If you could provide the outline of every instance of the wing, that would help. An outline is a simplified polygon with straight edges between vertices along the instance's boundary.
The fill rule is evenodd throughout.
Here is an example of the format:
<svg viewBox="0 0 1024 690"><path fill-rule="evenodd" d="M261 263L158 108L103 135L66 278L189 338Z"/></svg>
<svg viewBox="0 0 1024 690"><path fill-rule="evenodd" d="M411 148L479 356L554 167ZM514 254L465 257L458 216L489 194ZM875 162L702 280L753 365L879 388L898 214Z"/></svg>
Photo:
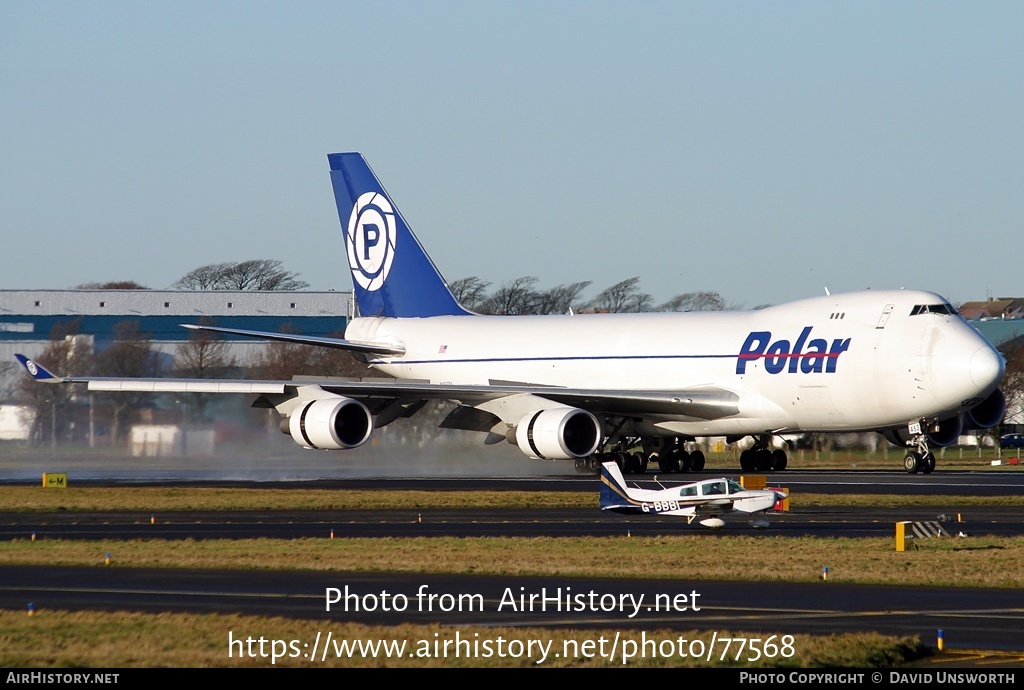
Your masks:
<svg viewBox="0 0 1024 690"><path fill-rule="evenodd" d="M707 500L695 505L695 509L698 516L719 516L727 514L733 511L734 504L732 500L722 498L718 499Z"/></svg>
<svg viewBox="0 0 1024 690"><path fill-rule="evenodd" d="M494 383L487 385L436 384L406 379L376 378L353 379L304 377L287 380L153 378L81 377L59 377L25 356L17 354L16 358L37 381L49 383L85 383L91 391L238 393L255 393L273 395L284 395L302 388L319 389L331 394L363 399L387 400L396 398L441 399L456 401L470 406L510 396L530 396L603 414L646 414L683 415L701 419L714 419L738 413L738 396L733 392L711 388L703 388L680 392L650 391L627 391L576 389L526 384Z"/></svg>
<svg viewBox="0 0 1024 690"><path fill-rule="evenodd" d="M252 407L273 408L283 417L282 429L302 445L314 448L353 448L367 441L373 428L380 428L400 418L412 416L430 400L444 400L459 403L440 424L442 428L487 432L485 444L508 440L532 457L571 458L587 457L596 450L604 434L600 416L710 420L738 413L738 395L729 391L707 387L683 391L587 390L493 381L486 385L439 384L403 379L298 378L287 380L85 377L59 377L21 354L15 357L37 381L50 384L83 383L96 392L207 393L256 394Z"/></svg>

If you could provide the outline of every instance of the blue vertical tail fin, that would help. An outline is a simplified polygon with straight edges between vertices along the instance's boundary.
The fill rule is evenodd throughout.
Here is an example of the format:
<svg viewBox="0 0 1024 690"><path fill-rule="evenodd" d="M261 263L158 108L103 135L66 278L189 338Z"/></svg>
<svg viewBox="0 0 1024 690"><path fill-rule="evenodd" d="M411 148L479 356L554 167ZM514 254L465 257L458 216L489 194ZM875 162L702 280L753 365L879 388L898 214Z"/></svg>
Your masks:
<svg viewBox="0 0 1024 690"><path fill-rule="evenodd" d="M613 462L606 462L601 465L600 509L617 511L630 506L630 501L625 480L617 464Z"/></svg>
<svg viewBox="0 0 1024 690"><path fill-rule="evenodd" d="M352 276L356 300L361 316L416 317L470 314L458 302L381 184L360 153L329 153L330 173L340 221L344 232L347 256Z"/></svg>

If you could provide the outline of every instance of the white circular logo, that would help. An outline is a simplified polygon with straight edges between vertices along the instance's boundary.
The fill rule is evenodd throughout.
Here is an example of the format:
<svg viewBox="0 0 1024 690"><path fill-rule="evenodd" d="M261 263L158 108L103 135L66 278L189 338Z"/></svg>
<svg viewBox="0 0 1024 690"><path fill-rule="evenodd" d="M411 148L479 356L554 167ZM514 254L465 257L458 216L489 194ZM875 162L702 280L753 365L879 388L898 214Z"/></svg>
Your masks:
<svg viewBox="0 0 1024 690"><path fill-rule="evenodd" d="M25 365L27 370L32 376L36 376L38 373L38 369L34 362L30 360L27 360Z"/></svg>
<svg viewBox="0 0 1024 690"><path fill-rule="evenodd" d="M350 267L355 281L363 288L369 291L376 291L382 286L386 279L394 258L397 231L394 211L390 203L382 194L368 191L360 196L353 207L346 235L346 242Z"/></svg>

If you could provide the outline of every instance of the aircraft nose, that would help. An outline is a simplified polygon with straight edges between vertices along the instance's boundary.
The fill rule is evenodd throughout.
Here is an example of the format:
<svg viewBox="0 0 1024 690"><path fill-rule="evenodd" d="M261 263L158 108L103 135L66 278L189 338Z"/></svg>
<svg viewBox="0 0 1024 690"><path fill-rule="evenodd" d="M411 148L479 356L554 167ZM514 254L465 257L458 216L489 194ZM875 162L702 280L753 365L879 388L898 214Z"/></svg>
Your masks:
<svg viewBox="0 0 1024 690"><path fill-rule="evenodd" d="M973 382L981 389L985 389L1001 380L1005 370L1005 361L998 351L989 345L978 349L970 359L970 375Z"/></svg>

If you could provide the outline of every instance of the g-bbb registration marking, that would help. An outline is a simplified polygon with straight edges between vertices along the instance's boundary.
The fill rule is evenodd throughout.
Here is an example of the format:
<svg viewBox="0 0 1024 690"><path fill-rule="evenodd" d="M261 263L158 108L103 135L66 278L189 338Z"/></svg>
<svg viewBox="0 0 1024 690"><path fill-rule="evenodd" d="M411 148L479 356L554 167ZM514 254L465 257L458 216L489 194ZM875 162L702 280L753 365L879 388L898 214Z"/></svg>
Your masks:
<svg viewBox="0 0 1024 690"><path fill-rule="evenodd" d="M651 512L664 512L678 510L680 509L680 505L679 501L669 500L667 501L657 501L649 503L645 501L642 505L642 511L646 513Z"/></svg>

